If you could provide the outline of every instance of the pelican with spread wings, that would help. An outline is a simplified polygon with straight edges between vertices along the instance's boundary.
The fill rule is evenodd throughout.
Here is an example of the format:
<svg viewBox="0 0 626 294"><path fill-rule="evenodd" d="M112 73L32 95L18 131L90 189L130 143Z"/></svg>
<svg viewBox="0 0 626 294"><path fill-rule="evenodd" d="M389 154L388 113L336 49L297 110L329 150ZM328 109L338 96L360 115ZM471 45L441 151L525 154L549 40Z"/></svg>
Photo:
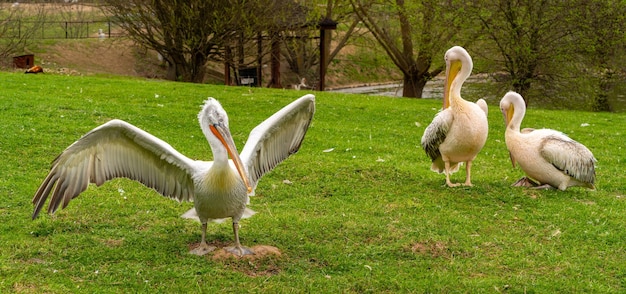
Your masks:
<svg viewBox="0 0 626 294"><path fill-rule="evenodd" d="M232 218L235 245L224 249L238 255L255 254L252 250L241 245L239 238L239 219L252 212L246 207L249 202L249 197L254 191L260 178L292 154L298 151L309 127L315 110L315 97L309 94L297 99L274 114L252 130L240 155L237 150L229 129L229 122L226 112L217 100L209 98L198 115L200 126L212 150L214 161L203 161L190 159L162 140L122 120L112 120L92 130L64 150L53 162L49 173L33 197L34 211L31 218L36 219L48 197L52 194L47 211L53 214L61 205L64 209L71 200L87 189L90 182L99 186L112 179L123 177L138 181L165 196L180 201L194 201L194 208L184 215L196 215L202 224L202 239L200 245L190 252L201 256L216 248L206 243L207 221L212 220Z"/></svg>

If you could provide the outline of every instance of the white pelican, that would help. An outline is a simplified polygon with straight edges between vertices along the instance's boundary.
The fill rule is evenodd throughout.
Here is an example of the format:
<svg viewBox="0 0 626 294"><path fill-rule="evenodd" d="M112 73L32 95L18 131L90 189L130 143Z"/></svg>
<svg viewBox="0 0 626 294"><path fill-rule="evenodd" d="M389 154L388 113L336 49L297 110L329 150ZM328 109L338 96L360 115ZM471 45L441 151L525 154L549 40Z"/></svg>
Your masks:
<svg viewBox="0 0 626 294"><path fill-rule="evenodd" d="M460 94L461 87L471 73L473 65L471 57L463 47L455 46L448 50L445 55L446 67L446 75L442 110L437 114L431 123L425 130L421 140L421 145L432 160L431 170L446 174L446 184L451 187L461 185L457 183L453 184L450 180L450 174L458 171L460 162L466 162L466 180L464 185L471 186L471 168L472 162L485 143L488 135L487 106L484 100L480 99L475 103L469 102L463 99Z"/></svg>
<svg viewBox="0 0 626 294"><path fill-rule="evenodd" d="M32 201L35 206L32 218L35 220L52 190L48 213L54 213L62 203L64 209L71 200L87 189L89 182L99 186L112 178L124 177L138 181L166 196L179 201L193 201L195 207L184 215L193 214L194 209L202 225L202 238L200 246L190 252L201 256L215 249L206 242L207 221L232 217L235 245L225 250L240 255L255 253L239 244L238 223L244 214L252 212L246 207L259 179L267 172L299 149L312 119L315 108L315 96L308 94L284 107L252 130L240 156L230 134L227 114L217 100L209 98L198 115L200 126L212 150L214 161L201 161L188 158L160 139L122 120L112 120L94 129L64 150L53 162L51 170L35 194Z"/></svg>
<svg viewBox="0 0 626 294"><path fill-rule="evenodd" d="M526 128L520 131L520 126L525 114L526 106L522 96L515 92L509 92L500 100L500 108L504 116L506 125L505 136L506 145L510 153L511 160L514 168L516 161L528 177L539 182L539 188L547 188L552 187L564 190L573 186L581 186L595 189L595 165L596 160L590 150L583 145L558 131L549 129L534 129ZM538 186L531 180L525 177L514 184L516 186Z"/></svg>

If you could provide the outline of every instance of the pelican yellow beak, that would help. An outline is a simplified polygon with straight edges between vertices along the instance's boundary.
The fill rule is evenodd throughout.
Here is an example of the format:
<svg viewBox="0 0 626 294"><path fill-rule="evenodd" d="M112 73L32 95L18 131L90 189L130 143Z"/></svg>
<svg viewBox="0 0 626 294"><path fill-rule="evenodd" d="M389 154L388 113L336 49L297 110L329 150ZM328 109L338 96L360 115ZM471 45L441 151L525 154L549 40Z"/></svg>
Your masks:
<svg viewBox="0 0 626 294"><path fill-rule="evenodd" d="M223 127L220 125L209 125L210 129L213 134L218 138L226 149L230 157L233 161L247 189L248 193L252 192L252 188L249 183L249 179L233 140L231 135L228 129Z"/></svg>
<svg viewBox="0 0 626 294"><path fill-rule="evenodd" d="M446 71L446 75L444 89L443 105L443 109L449 108L450 104L450 94L451 84L454 80L460 71L462 66L462 64L460 60L447 61Z"/></svg>
<svg viewBox="0 0 626 294"><path fill-rule="evenodd" d="M508 127L513 117L514 113L514 106L512 105L507 109L506 118L506 126Z"/></svg>
<svg viewBox="0 0 626 294"><path fill-rule="evenodd" d="M509 124L512 119L514 113L514 109L513 105L509 105L506 109L501 109L501 113L502 112L505 124L505 128L509 128Z"/></svg>

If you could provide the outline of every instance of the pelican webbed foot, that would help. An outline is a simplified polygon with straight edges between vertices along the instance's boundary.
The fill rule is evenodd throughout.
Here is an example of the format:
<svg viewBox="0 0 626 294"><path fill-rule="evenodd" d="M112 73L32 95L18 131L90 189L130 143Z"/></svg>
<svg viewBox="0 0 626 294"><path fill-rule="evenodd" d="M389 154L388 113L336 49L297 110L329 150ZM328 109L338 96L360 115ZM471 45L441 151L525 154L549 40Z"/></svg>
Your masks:
<svg viewBox="0 0 626 294"><path fill-rule="evenodd" d="M457 187L461 185L460 183L453 183L448 181L447 183L446 181L446 185L449 187Z"/></svg>
<svg viewBox="0 0 626 294"><path fill-rule="evenodd" d="M235 255L237 256L254 255L255 253L253 250L247 247L243 246L230 246L224 248L225 251Z"/></svg>
<svg viewBox="0 0 626 294"><path fill-rule="evenodd" d="M460 183L452 183L450 180L449 172L447 171L450 169L446 169L445 176L446 174L446 185L449 187L457 187L461 185Z"/></svg>
<svg viewBox="0 0 626 294"><path fill-rule="evenodd" d="M199 246L191 250L189 253L192 254L200 256L203 256L215 250L217 248L214 246L209 245L205 242L201 242Z"/></svg>
<svg viewBox="0 0 626 294"><path fill-rule="evenodd" d="M456 183L448 182L450 183L446 183L448 187L457 187L461 186L468 187L473 187L473 185L470 181L470 183L466 182L464 183Z"/></svg>
<svg viewBox="0 0 626 294"><path fill-rule="evenodd" d="M239 226L238 221L233 221L233 229L235 240L235 245L224 248L225 251L240 257L246 255L251 255L255 254L253 250L249 248L242 246L240 242L239 237L238 230L239 232Z"/></svg>
<svg viewBox="0 0 626 294"><path fill-rule="evenodd" d="M532 188L532 189L543 190L549 190L556 189L556 188L548 184L542 184L544 185L540 185L533 187Z"/></svg>
<svg viewBox="0 0 626 294"><path fill-rule="evenodd" d="M512 186L517 187L538 187L539 185L538 183L534 181L527 177L522 177L522 178L515 182Z"/></svg>

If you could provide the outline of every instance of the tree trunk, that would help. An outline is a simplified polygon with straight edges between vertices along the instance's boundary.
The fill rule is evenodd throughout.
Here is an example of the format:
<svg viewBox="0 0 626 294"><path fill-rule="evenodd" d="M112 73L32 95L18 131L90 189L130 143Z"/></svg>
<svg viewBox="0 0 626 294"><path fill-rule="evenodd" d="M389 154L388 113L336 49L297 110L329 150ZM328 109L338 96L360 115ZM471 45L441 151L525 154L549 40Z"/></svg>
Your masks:
<svg viewBox="0 0 626 294"><path fill-rule="evenodd" d="M427 81L426 77L424 75L420 75L416 73L412 74L406 74L405 72L403 82L403 97L412 98L422 98L423 90Z"/></svg>
<svg viewBox="0 0 626 294"><path fill-rule="evenodd" d="M595 111L611 112L612 108L609 102L609 95L612 91L614 86L613 79L613 75L614 75L612 70L607 70L601 75L599 85L599 89L598 93L593 102L592 108L594 112Z"/></svg>
<svg viewBox="0 0 626 294"><path fill-rule="evenodd" d="M271 79L268 85L269 88L282 88L280 73L280 58L281 54L280 49L280 43L278 34L272 32L271 51Z"/></svg>
<svg viewBox="0 0 626 294"><path fill-rule="evenodd" d="M206 62L206 57L200 52L194 55L190 60L186 60L182 54L178 55L179 54L170 55L167 59L168 66L166 76L166 80L200 83L204 81L206 70L205 66Z"/></svg>
<svg viewBox="0 0 626 294"><path fill-rule="evenodd" d="M531 87L531 84L532 78L527 77L523 77L515 78L515 76L512 84L514 91L520 94L523 98L525 102L526 106L528 106L529 102L527 93Z"/></svg>
<svg viewBox="0 0 626 294"><path fill-rule="evenodd" d="M166 61L167 65L167 70L165 78L166 80L175 81L177 80L177 66L173 63L169 61Z"/></svg>
<svg viewBox="0 0 626 294"><path fill-rule="evenodd" d="M190 66L191 70L190 81L194 83L203 83L206 72L206 56L201 52L197 52L191 60L191 62Z"/></svg>
<svg viewBox="0 0 626 294"><path fill-rule="evenodd" d="M167 68L166 79L172 81L180 81L183 77L181 76L183 72L182 68L185 63L184 57L179 54L174 54L168 53L167 57L164 57L167 62Z"/></svg>

